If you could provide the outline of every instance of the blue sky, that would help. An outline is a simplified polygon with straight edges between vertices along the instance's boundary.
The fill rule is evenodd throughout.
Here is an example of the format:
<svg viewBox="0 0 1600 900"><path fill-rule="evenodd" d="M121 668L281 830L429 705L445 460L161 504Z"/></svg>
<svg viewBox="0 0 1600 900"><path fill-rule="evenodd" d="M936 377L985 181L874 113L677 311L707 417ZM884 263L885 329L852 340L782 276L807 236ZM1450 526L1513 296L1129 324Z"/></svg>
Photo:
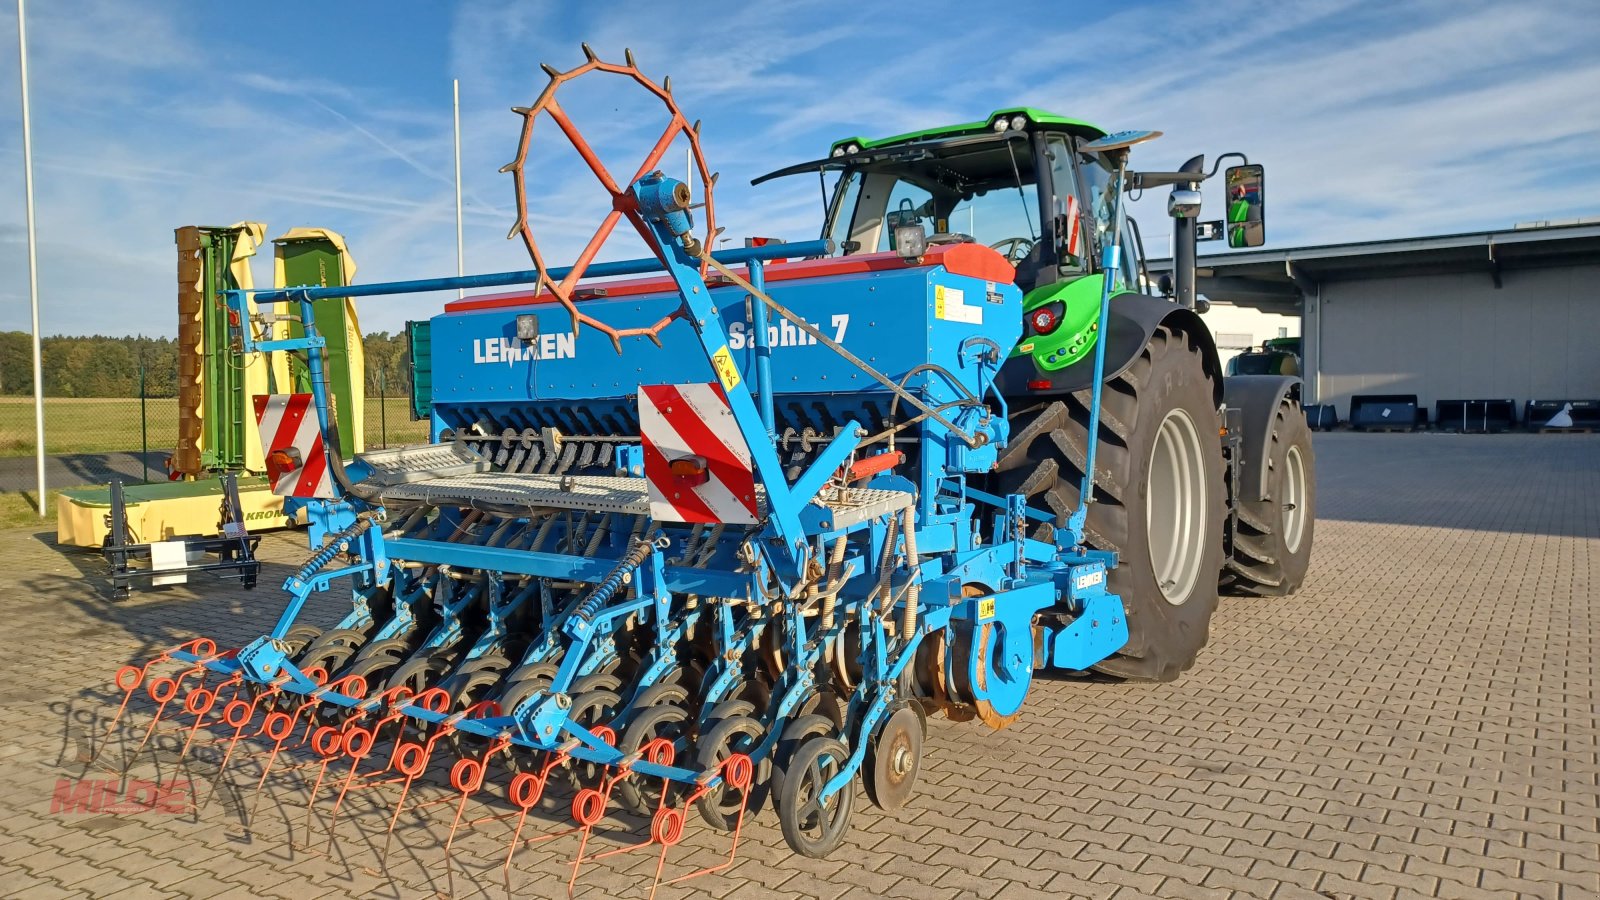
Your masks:
<svg viewBox="0 0 1600 900"><path fill-rule="evenodd" d="M546 83L539 62L566 68L581 63L580 40L613 59L630 46L649 75L669 76L686 115L704 120L704 154L719 172L718 221L730 236L814 237L821 222L818 184L806 177L749 188L752 176L822 154L835 137L892 133L977 118L1002 105L1031 104L1120 129L1153 127L1167 134L1134 155L1136 166L1170 168L1193 153L1243 150L1268 168L1269 247L1507 227L1516 222L1600 214L1600 19L1589 0L1401 2L1013 3L852 4L761 0L726 9L701 3L305 2L282 0L242 15L227 3L33 0L28 9L44 333L175 334L175 226L264 220L272 237L294 226L326 226L347 236L365 282L455 272L449 79L461 78L468 271L526 268L525 250L504 238L515 217L511 178L496 171L514 155L520 121L508 107L530 103ZM28 328L14 5L0 2L0 330ZM568 258L599 219L602 197L547 132L535 146L535 230L552 263ZM612 79L561 95L613 168L630 170L662 122L637 91ZM442 297L363 301L363 327L389 330L437 311ZM1159 196L1135 206L1153 256L1167 241ZM258 258L257 281L271 279L270 250ZM639 256L639 245L616 244L607 257Z"/></svg>

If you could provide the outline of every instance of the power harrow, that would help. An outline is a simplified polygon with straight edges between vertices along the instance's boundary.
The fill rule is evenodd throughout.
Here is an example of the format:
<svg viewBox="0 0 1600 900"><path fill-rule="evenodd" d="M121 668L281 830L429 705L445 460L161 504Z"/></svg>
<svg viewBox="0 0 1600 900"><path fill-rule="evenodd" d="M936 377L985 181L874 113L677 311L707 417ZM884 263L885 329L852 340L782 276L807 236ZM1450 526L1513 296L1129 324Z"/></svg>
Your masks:
<svg viewBox="0 0 1600 900"><path fill-rule="evenodd" d="M1105 588L1115 555L1085 546L1083 509L1042 541L1037 527L1056 516L974 486L1008 440L1006 408L993 379L1021 333L1022 299L1003 256L981 245L931 246L917 259L890 253L831 259L825 240L712 252L714 179L700 154L699 127L632 64L604 63L585 47L586 63L561 73L528 109L514 163L521 236L534 270L391 284L253 292L255 305L298 311L301 336L262 342L237 329L241 350L302 353L312 374L312 444L269 441L281 484L333 486L290 501L307 510L315 553L283 584L289 601L271 632L233 650L199 638L116 674L125 713L142 692L156 707L143 738L162 728L222 743L224 769L242 754L260 760L259 788L276 770L304 772L333 832L349 791L382 785L394 801L391 835L419 779L447 777L457 801L452 842L469 798L492 791L514 827L504 862L509 873L531 810L567 808L579 851L572 871L610 852L656 853L656 882L692 820L737 838L748 817L771 807L792 850L819 858L841 846L852 818L858 778L878 807L900 808L914 789L929 714L1002 728L1019 715L1036 669L1086 670L1128 639L1121 600ZM458 300L432 321L434 443L342 458L313 306L324 299L523 284L521 293ZM612 210L570 267L547 267L529 227L530 147L536 124L550 121L570 141L612 198ZM623 75L662 100L671 122L632 176L616 181L555 100L562 84L589 71ZM646 240L654 258L595 263L600 248L624 220ZM595 828L629 814L648 822L642 838L608 851L592 850ZM349 611L329 628L303 621L309 597L347 589ZM689 143L699 191L657 169L675 140ZM594 282L599 275L653 274L643 280Z"/></svg>

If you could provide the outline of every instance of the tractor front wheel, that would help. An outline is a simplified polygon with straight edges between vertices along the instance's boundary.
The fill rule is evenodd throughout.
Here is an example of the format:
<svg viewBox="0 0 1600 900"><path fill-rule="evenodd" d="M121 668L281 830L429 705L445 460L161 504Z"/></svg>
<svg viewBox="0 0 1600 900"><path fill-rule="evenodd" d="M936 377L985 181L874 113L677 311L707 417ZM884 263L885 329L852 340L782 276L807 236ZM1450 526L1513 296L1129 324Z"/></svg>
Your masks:
<svg viewBox="0 0 1600 900"><path fill-rule="evenodd" d="M1118 565L1109 575L1109 589L1123 598L1131 638L1120 652L1095 667L1103 673L1135 680L1171 681L1191 667L1208 638L1209 622L1217 604L1226 508L1224 466L1213 387L1200 346L1184 332L1160 326L1128 369L1104 383L1094 500L1087 517L1086 539L1092 546L1118 552ZM1090 394L1087 390L1028 406L1012 397L1012 437L999 462L999 493L1024 493L1035 508L1048 508L1063 526L1076 506L1086 465ZM1048 526L1037 537L1051 541Z"/></svg>

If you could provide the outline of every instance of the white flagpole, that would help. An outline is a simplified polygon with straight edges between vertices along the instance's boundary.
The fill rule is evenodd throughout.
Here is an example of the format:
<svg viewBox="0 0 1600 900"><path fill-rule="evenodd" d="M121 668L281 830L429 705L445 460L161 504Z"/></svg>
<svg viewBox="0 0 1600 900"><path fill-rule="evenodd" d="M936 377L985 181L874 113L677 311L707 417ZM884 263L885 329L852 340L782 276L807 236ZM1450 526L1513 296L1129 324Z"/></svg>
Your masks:
<svg viewBox="0 0 1600 900"><path fill-rule="evenodd" d="M22 132L25 180L26 230L32 325L32 354L36 441L36 470L40 517L45 519L47 512L47 501L45 468L46 458L42 378L42 368L37 273L33 180L24 0L17 0L21 98Z"/></svg>
<svg viewBox="0 0 1600 900"><path fill-rule="evenodd" d="M456 234L458 265L458 276L464 275L464 258L461 165L461 147L459 101L459 79L453 79L453 103L455 174ZM464 289L458 288L458 299L464 297Z"/></svg>

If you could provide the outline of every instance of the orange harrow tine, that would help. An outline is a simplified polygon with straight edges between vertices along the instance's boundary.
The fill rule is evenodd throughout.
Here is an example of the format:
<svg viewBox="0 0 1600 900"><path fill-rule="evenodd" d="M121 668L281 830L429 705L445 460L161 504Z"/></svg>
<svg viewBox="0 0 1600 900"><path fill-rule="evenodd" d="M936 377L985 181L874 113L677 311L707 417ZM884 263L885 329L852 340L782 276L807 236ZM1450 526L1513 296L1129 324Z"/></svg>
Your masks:
<svg viewBox="0 0 1600 900"><path fill-rule="evenodd" d="M306 839L304 846L308 847L311 834L311 822L317 796L328 766L339 751L342 743L342 737L339 731L331 726L323 725L314 730L310 743L313 751L322 757L317 777L311 790L307 805L307 812L305 825Z"/></svg>
<svg viewBox="0 0 1600 900"><path fill-rule="evenodd" d="M626 757L616 765L617 773L611 780L611 784L605 787L604 793L609 796L615 784L632 775L632 768L641 759L645 759L652 763L671 766L675 753L670 740L663 738L655 738L638 751ZM653 834L640 843L619 847L590 856L584 862L592 862L623 853L633 852L655 843ZM658 805L658 812L665 803L665 790L662 799Z"/></svg>
<svg viewBox="0 0 1600 900"><path fill-rule="evenodd" d="M97 761L100 753L109 742L110 735L115 731L127 709L135 690L141 685L152 668L172 659L172 654L191 648L196 655L211 658L216 652L216 643L206 638L197 638L172 648L147 661L143 666L126 665L121 667L113 678L116 686L124 691L123 699L89 765Z"/></svg>
<svg viewBox="0 0 1600 900"><path fill-rule="evenodd" d="M133 755L137 756L144 748L156 730L168 704L178 693L178 681L173 676L152 680L147 687L147 693L151 699L158 703L158 707Z"/></svg>
<svg viewBox="0 0 1600 900"><path fill-rule="evenodd" d="M311 834L311 822L317 797L328 767L344 745L344 737L340 730L324 724L311 732L311 744L313 751L322 757L318 773L307 802L306 837L308 847ZM330 692L339 691L357 699L364 699L367 688L365 679L358 675L349 675L313 692L312 696L317 699ZM310 720L316 720L314 714Z"/></svg>
<svg viewBox="0 0 1600 900"><path fill-rule="evenodd" d="M421 747L421 759L409 757L400 760L401 771L406 777L387 830L381 860L382 871L387 871L387 859L392 842L393 834L414 780L426 771L437 743L451 732L450 730L441 728L428 738L425 744L419 745L408 741L406 747ZM425 690L417 699L428 696L429 692ZM447 695L440 691L438 695L448 701Z"/></svg>
<svg viewBox="0 0 1600 900"><path fill-rule="evenodd" d="M263 700L279 692L281 684L289 680L290 676L285 675L248 702L237 698L237 695L224 706L222 720L234 730L205 801L196 809L203 810L207 807L219 788L233 754L246 728L253 719L257 708Z"/></svg>
<svg viewBox="0 0 1600 900"><path fill-rule="evenodd" d="M686 817L683 812L667 806L668 778L663 777L663 792L646 838L638 843L623 846L580 859L580 865L621 854L636 852L657 844L661 845L651 892L652 898L659 883L668 848L682 840ZM641 759L660 765L673 765L675 750L670 740L657 737L634 753L623 759L617 766L618 771L604 791L608 797L615 784L632 775L632 767Z"/></svg>
<svg viewBox="0 0 1600 900"><path fill-rule="evenodd" d="M361 704L357 708L363 717L369 709L386 701L391 701L390 713L368 728L353 725L345 731L341 748L351 760L351 765L329 817L328 826L329 840L326 852L331 854L335 841L337 819L345 797L355 782L361 760L370 755L380 730L386 725L403 718L404 714L398 704L403 696L409 698L412 692L409 687L401 685L384 692ZM400 745L398 740L384 768L365 774L363 778L373 778L388 771L394 764Z"/></svg>
<svg viewBox="0 0 1600 900"><path fill-rule="evenodd" d="M344 799L356 777L361 761L369 755L376 740L375 729L364 728L358 725L353 725L344 732L341 743L341 747L344 753L350 760L350 767L338 793L327 823L328 842L324 852L331 855L335 844L337 819Z"/></svg>
<svg viewBox="0 0 1600 900"><path fill-rule="evenodd" d="M470 796L482 787L486 773L486 761L490 754L509 744L509 738L495 738L482 760L467 758L460 759L451 769L450 782L460 793L449 836L445 845L444 853L447 882L447 896L454 897L453 880L453 842ZM446 725L443 731L453 730L453 725Z"/></svg>
<svg viewBox="0 0 1600 900"><path fill-rule="evenodd" d="M753 779L754 769L752 760L746 754L733 754L720 765L720 774L726 783L741 792L740 808L732 834L730 850L727 859L717 865L695 870L664 883L669 885L725 870L734 864L747 810L748 789ZM685 803L682 810L673 810L677 813L675 825L663 822L663 816L659 812L652 824L653 832L659 827L676 827L675 833L663 835L672 838L669 844L675 844L682 839L683 822L690 805L709 789L703 786ZM664 862L668 842L663 841L662 862ZM650 897L654 898L656 889L653 885ZM658 864L657 877L659 887L660 868Z"/></svg>
<svg viewBox="0 0 1600 900"><path fill-rule="evenodd" d="M294 717L299 715L299 710L292 716L279 710L269 713L264 720L261 732L275 742L254 791L248 821L254 823L262 788L272 771L279 753L285 741L294 733Z"/></svg>
<svg viewBox="0 0 1600 900"><path fill-rule="evenodd" d="M508 900L511 900L510 872L515 852L522 845L521 835L528 812L539 803L550 776L553 771L570 760L570 747L553 754L538 775L528 772L519 773L513 777L508 790L508 796L519 809L518 821L509 844L506 859L502 867L503 881ZM574 832L579 829L575 827L531 839L527 843L532 844L554 839Z"/></svg>
<svg viewBox="0 0 1600 900"><path fill-rule="evenodd" d="M588 842L594 828L604 817L612 789L618 778L612 777L602 780L603 791L585 787L579 790L574 797L572 805L572 815L581 828L580 842L568 885L568 898L572 897L581 867L584 862ZM617 734L611 728L602 725L590 728L591 733L603 743L615 747Z"/></svg>
<svg viewBox="0 0 1600 900"><path fill-rule="evenodd" d="M325 687L321 687L307 696L292 713L272 712L265 718L261 731L275 742L256 786L252 800L250 817L252 821L259 806L261 790L275 766L276 759L286 741L292 736L296 720L305 714L307 726L300 740L293 748L304 747L310 741L315 723L314 709L322 702L322 697L329 689ZM305 671L306 675L321 686L326 680L326 672L319 667ZM285 771L295 771L318 763L314 760L288 767ZM280 728L284 731L281 738L275 734Z"/></svg>
<svg viewBox="0 0 1600 900"><path fill-rule="evenodd" d="M215 705L218 692L204 688L203 684L192 689L185 697L184 706L185 711L193 715L195 719L189 728L178 758L180 762L187 756L195 735L203 723L205 716ZM219 689L226 686L225 682Z"/></svg>

